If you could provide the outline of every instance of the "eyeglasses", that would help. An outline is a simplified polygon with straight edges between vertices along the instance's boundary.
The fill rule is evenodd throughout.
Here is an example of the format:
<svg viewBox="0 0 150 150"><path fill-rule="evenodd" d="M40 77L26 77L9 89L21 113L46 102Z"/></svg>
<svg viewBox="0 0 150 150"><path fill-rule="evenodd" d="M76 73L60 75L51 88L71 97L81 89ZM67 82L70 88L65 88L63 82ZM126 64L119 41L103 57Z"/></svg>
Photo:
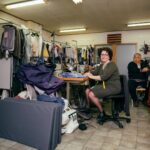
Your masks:
<svg viewBox="0 0 150 150"><path fill-rule="evenodd" d="M110 56L107 54L101 54L101 56Z"/></svg>

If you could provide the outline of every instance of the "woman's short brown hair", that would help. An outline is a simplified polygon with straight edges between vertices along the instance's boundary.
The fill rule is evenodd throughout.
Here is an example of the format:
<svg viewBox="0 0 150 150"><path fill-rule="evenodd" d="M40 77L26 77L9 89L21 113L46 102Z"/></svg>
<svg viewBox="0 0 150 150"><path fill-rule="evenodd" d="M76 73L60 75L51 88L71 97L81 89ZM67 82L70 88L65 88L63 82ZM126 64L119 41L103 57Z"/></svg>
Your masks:
<svg viewBox="0 0 150 150"><path fill-rule="evenodd" d="M98 51L98 55L100 56L102 52L102 51L106 51L108 53L110 60L112 60L113 54L112 49L108 47L101 47L103 48L99 48Z"/></svg>

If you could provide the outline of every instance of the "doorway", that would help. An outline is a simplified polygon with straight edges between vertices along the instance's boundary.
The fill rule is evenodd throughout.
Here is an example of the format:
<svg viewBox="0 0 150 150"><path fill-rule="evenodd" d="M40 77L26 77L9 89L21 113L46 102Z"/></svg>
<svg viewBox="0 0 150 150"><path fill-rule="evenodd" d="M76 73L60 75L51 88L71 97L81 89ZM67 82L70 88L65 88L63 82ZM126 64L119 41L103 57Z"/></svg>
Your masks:
<svg viewBox="0 0 150 150"><path fill-rule="evenodd" d="M136 51L137 47L137 45L135 44L119 44L121 45L117 45L116 50L116 57L117 55L116 59L116 63L119 69L119 73L122 74L126 75L128 79L128 72L127 67L129 62L133 60L133 56Z"/></svg>

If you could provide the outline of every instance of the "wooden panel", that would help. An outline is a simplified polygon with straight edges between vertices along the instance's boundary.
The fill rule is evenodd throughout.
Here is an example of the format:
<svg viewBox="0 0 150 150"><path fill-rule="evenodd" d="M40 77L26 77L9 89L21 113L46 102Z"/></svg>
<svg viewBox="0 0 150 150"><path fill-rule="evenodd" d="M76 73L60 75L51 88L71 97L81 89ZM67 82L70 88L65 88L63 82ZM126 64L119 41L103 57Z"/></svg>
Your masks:
<svg viewBox="0 0 150 150"><path fill-rule="evenodd" d="M112 48L113 55L112 60L115 64L116 62L116 56L117 58L116 54L116 50L117 46L118 45L114 44L113 43Z"/></svg>
<svg viewBox="0 0 150 150"><path fill-rule="evenodd" d="M108 34L107 37L107 43L110 44L117 44L121 43L121 34Z"/></svg>

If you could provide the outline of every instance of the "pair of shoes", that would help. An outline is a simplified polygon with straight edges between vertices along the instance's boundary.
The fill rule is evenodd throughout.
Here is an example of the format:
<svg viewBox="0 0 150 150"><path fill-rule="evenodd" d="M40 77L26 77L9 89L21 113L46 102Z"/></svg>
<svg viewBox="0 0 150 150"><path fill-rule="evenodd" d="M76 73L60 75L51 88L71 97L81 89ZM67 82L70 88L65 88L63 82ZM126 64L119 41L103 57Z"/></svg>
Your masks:
<svg viewBox="0 0 150 150"><path fill-rule="evenodd" d="M139 107L139 101L134 101L134 107Z"/></svg>
<svg viewBox="0 0 150 150"><path fill-rule="evenodd" d="M83 131L84 130L88 129L87 128L87 127L85 123L80 123L78 128Z"/></svg>
<svg viewBox="0 0 150 150"><path fill-rule="evenodd" d="M104 111L102 112L100 112L97 118L97 122L101 125L103 125L103 124L106 120L106 115Z"/></svg>

